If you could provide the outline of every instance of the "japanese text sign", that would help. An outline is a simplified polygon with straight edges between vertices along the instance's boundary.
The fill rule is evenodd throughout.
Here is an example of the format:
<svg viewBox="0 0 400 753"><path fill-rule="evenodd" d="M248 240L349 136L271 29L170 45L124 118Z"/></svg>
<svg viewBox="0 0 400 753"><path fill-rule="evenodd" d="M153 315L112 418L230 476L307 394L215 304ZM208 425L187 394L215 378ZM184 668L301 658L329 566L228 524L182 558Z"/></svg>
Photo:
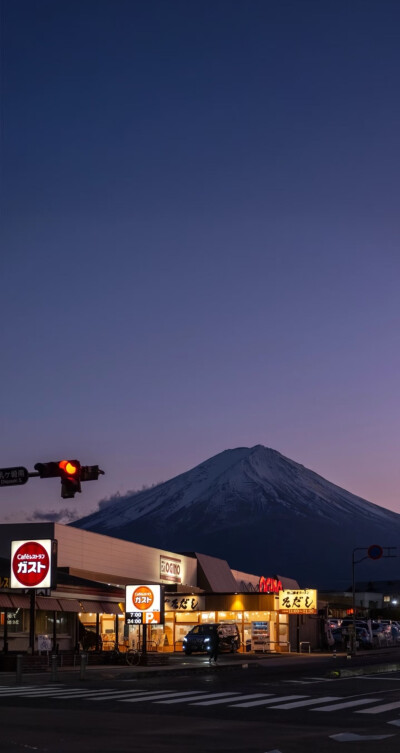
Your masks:
<svg viewBox="0 0 400 753"><path fill-rule="evenodd" d="M168 611L180 611L185 612L204 611L205 607L205 601L204 596L195 594L185 595L180 594L176 595L169 595L165 597L165 609Z"/></svg>
<svg viewBox="0 0 400 753"><path fill-rule="evenodd" d="M317 591L313 589L283 590L279 592L279 610L281 613L296 614L313 614L317 613Z"/></svg>
<svg viewBox="0 0 400 753"><path fill-rule="evenodd" d="M52 540L26 540L24 541L12 541L11 546L11 568L10 587L30 589L37 588L51 588L53 585L53 556L55 552L56 542Z"/></svg>
<svg viewBox="0 0 400 753"><path fill-rule="evenodd" d="M164 598L163 587L158 585L127 585L126 590L125 617L126 624L158 624L163 623L164 617Z"/></svg>

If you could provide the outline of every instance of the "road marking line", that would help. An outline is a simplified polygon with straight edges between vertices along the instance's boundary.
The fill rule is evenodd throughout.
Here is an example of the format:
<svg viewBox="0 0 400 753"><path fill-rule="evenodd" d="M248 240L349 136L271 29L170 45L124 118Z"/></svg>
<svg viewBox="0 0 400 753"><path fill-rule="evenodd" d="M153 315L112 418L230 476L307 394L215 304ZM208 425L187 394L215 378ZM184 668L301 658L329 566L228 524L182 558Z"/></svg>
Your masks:
<svg viewBox="0 0 400 753"><path fill-rule="evenodd" d="M341 697L328 696L326 697L322 697L300 701L290 702L292 703L281 704L273 707L273 709L289 709L301 707L316 704L321 702L324 703L326 702L340 700Z"/></svg>
<svg viewBox="0 0 400 753"><path fill-rule="evenodd" d="M287 701L297 699L307 698L309 696L299 695L291 695L289 696L284 696L272 698L270 700L266 699L261 700L235 704L230 704L230 707L241 708L247 708L274 703L278 703L282 701Z"/></svg>
<svg viewBox="0 0 400 753"><path fill-rule="evenodd" d="M361 735L353 733L340 733L329 736L330 738L339 742L346 742L361 741L386 739L395 736L391 734L387 735Z"/></svg>
<svg viewBox="0 0 400 753"><path fill-rule="evenodd" d="M203 701L195 703L190 702L190 705L197 706L204 706L221 704L225 703L231 699L224 698L219 700L211 701ZM254 694L246 695L241 695L236 698L235 701L248 700L262 697L267 698L272 694L265 694L258 693Z"/></svg>
<svg viewBox="0 0 400 753"><path fill-rule="evenodd" d="M383 700L379 698L365 698L363 699L355 700L332 705L314 709L311 709L311 711L317 711L328 712L335 711L340 709L352 707L362 705Z"/></svg>
<svg viewBox="0 0 400 753"><path fill-rule="evenodd" d="M107 691L99 691L97 695L89 699L94 701L99 700L106 700L115 698L118 700L124 696L144 696L152 691L126 690L128 691L113 691L109 690ZM163 691L167 694L172 691Z"/></svg>
<svg viewBox="0 0 400 753"><path fill-rule="evenodd" d="M396 702L390 703L385 704L369 709L358 712L357 713L373 714L377 714L382 713L386 711L391 710L396 708L400 708L400 701Z"/></svg>
<svg viewBox="0 0 400 753"><path fill-rule="evenodd" d="M400 719L395 719L397 720L388 721L387 723L392 725L400 727Z"/></svg>
<svg viewBox="0 0 400 753"><path fill-rule="evenodd" d="M170 700L169 699L160 701L156 701L157 705L164 704L169 704L180 703L184 701L190 700L191 701L196 700L199 698L204 698L204 695L199 695L199 693L193 692L192 697L188 699L187 697ZM227 701L232 700L232 696L238 695L236 692L221 692L219 693L207 694L207 699L214 698L224 696L223 702ZM213 701L207 701L206 704L213 703Z"/></svg>
<svg viewBox="0 0 400 753"><path fill-rule="evenodd" d="M151 701L165 698L167 692L171 695L168 697L177 696L182 696L184 701L184 696L193 695L193 691L175 692L173 693L169 691L160 692L149 693L147 696L138 698L121 699L121 702L133 703L147 700ZM200 691L205 694L208 691Z"/></svg>

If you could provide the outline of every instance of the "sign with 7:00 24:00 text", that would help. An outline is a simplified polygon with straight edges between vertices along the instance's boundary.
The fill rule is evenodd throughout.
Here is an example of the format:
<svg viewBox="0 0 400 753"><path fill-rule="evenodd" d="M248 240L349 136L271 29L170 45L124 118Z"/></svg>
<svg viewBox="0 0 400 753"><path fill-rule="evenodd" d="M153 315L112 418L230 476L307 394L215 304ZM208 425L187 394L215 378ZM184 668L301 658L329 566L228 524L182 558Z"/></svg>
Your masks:
<svg viewBox="0 0 400 753"><path fill-rule="evenodd" d="M141 584L139 585L130 585L126 586L125 623L128 625L153 624L163 624L164 620L164 587L157 585L153 585Z"/></svg>

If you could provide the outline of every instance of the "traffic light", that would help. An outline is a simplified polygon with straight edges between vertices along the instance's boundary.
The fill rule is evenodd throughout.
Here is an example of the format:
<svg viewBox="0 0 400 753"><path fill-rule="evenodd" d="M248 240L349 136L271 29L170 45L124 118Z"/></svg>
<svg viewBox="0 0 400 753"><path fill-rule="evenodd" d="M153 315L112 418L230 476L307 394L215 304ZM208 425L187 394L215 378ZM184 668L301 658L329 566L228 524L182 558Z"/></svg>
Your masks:
<svg viewBox="0 0 400 753"><path fill-rule="evenodd" d="M80 480L83 481L98 480L99 475L104 475L104 471L100 470L98 464L93 466L81 466L81 475Z"/></svg>
<svg viewBox="0 0 400 753"><path fill-rule="evenodd" d="M75 493L81 492L80 477L81 479L81 466L78 460L64 460L60 461L54 461L46 463L37 463L34 467L38 473L40 478L61 477L61 497L65 499L74 497Z"/></svg>
<svg viewBox="0 0 400 753"><path fill-rule="evenodd" d="M34 468L38 473L40 478L60 477L60 472L59 461L54 461L56 462L40 463L35 464Z"/></svg>
<svg viewBox="0 0 400 753"><path fill-rule="evenodd" d="M64 460L59 462L61 482L61 496L63 499L74 498L76 492L81 492L81 486L80 482L81 474L81 466L78 460Z"/></svg>

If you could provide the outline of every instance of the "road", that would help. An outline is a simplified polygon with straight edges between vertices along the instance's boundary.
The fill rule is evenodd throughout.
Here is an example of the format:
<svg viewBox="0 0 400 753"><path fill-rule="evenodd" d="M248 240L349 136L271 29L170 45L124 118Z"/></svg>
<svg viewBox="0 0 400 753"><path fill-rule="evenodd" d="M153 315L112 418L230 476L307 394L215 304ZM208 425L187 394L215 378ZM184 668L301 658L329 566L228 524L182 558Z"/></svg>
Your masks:
<svg viewBox="0 0 400 753"><path fill-rule="evenodd" d="M41 753L101 753L142 751L146 753L224 753L240 751L247 753L310 753L340 753L341 749L376 753L377 747L384 744L385 753L397 753L400 748L400 672L328 680L324 673L305 665L292 672L271 673L268 668L250 667L245 671L238 667L228 671L212 670L199 674L135 678L127 672L93 675L82 683L76 675L61 674L61 682L49 682L49 678L25 678L22 685L3 681L0 687L1 707L1 727L0 750L5 753L37 751ZM365 738L376 735L382 740Z"/></svg>

